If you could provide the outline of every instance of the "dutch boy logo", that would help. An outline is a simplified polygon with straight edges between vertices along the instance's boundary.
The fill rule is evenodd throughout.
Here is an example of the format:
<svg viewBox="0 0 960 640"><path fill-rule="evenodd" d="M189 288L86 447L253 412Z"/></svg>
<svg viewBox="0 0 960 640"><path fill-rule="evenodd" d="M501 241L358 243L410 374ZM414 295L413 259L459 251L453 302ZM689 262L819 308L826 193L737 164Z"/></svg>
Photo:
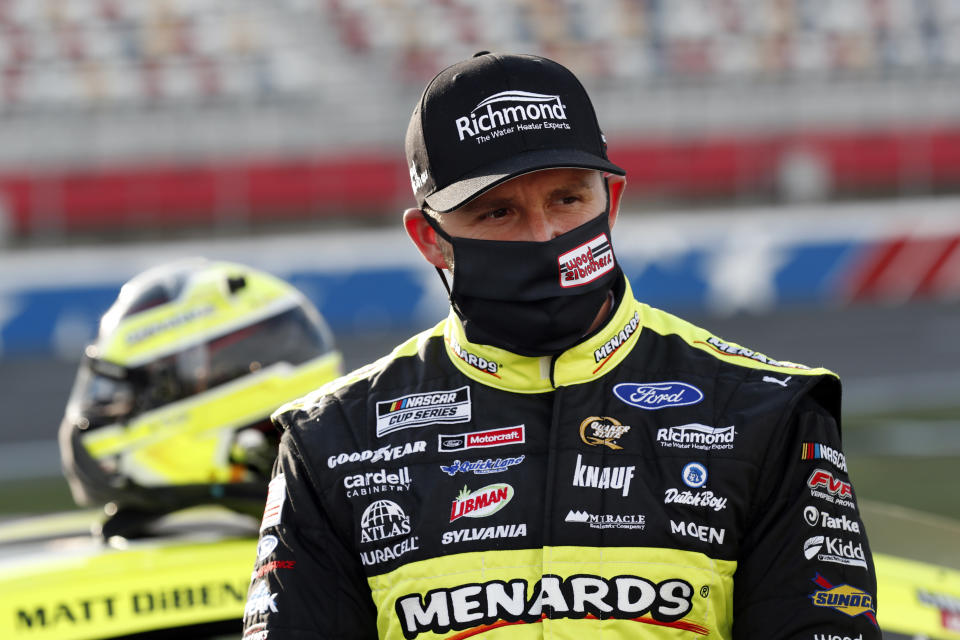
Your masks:
<svg viewBox="0 0 960 640"><path fill-rule="evenodd" d="M599 278L613 269L615 265L614 256L609 239L604 232L593 239L575 248L560 255L558 259L561 287L567 288L585 285Z"/></svg>
<svg viewBox="0 0 960 640"><path fill-rule="evenodd" d="M704 398L703 392L695 386L681 382L672 381L668 382L642 383L621 383L616 385L613 391L615 396L626 404L642 409L653 410L697 404Z"/></svg>

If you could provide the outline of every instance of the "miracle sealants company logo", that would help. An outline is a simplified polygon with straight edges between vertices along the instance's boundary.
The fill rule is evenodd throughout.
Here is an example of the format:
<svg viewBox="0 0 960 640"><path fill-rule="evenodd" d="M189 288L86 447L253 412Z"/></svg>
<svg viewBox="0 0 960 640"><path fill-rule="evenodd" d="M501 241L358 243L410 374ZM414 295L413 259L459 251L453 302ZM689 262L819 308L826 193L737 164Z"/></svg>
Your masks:
<svg viewBox="0 0 960 640"><path fill-rule="evenodd" d="M524 131L551 129L572 129L567 121L566 106L562 103L559 95L543 94L518 90L510 90L494 94L481 101L468 115L459 117L455 120L458 136L461 142L469 138L480 144L502 136Z"/></svg>

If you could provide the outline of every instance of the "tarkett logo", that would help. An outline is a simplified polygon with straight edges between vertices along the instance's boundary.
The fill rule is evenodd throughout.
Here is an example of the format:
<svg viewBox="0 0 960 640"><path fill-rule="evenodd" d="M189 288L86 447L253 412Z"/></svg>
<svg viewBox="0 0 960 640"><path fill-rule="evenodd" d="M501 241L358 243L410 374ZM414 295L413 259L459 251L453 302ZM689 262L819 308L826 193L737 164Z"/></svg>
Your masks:
<svg viewBox="0 0 960 640"><path fill-rule="evenodd" d="M498 483L483 487L472 492L465 485L457 497L452 503L449 522L453 522L462 517L476 518L489 516L503 508L514 497L514 490L511 485L504 483Z"/></svg>
<svg viewBox="0 0 960 640"><path fill-rule="evenodd" d="M559 256L558 260L560 275L560 285L564 288L576 287L588 284L612 270L615 264L612 248L606 234L600 234L595 238Z"/></svg>
<svg viewBox="0 0 960 640"><path fill-rule="evenodd" d="M469 387L465 386L457 389L414 394L377 403L377 436L381 437L399 430L429 424L449 424L467 422L471 419L471 405Z"/></svg>
<svg viewBox="0 0 960 640"><path fill-rule="evenodd" d="M877 623L873 601L873 596L862 590L846 584L834 586L828 580L818 573L812 581L823 590L813 592L810 596L813 606L827 608L832 608L839 612L851 617L862 615L867 618L877 627Z"/></svg>

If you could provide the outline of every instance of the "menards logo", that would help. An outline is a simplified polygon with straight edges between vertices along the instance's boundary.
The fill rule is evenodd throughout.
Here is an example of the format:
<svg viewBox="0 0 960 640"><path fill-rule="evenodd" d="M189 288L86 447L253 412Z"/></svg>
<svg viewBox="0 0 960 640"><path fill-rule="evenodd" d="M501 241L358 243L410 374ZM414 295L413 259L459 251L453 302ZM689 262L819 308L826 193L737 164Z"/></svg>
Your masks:
<svg viewBox="0 0 960 640"><path fill-rule="evenodd" d="M511 485L502 483L488 485L471 493L466 485L452 502L449 522L453 522L462 517L478 518L488 516L502 509L514 497L514 490Z"/></svg>

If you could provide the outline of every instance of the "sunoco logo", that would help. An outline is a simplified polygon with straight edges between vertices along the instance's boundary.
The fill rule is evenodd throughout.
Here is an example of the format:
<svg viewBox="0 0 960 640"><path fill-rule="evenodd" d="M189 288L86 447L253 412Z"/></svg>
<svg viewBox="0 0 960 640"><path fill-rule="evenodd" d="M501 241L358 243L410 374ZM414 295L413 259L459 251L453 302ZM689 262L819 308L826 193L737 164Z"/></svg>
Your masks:
<svg viewBox="0 0 960 640"><path fill-rule="evenodd" d="M377 436L380 437L399 430L429 424L449 424L466 422L471 419L471 405L469 387L465 386L457 389L413 394L387 401L377 402Z"/></svg>
<svg viewBox="0 0 960 640"><path fill-rule="evenodd" d="M496 137L523 131L551 129L559 129L570 130L564 105L558 95L543 94L516 90L502 92L489 96L472 109L469 115L457 118L455 122L460 142L468 138L474 138L479 143L486 142Z"/></svg>
<svg viewBox="0 0 960 640"><path fill-rule="evenodd" d="M525 579L456 585L432 590L428 594L413 593L401 596L395 601L395 610L404 638L412 640L422 633L444 634L451 631L476 628L502 621L511 624L537 623L544 619L582 619L589 615L601 619L618 619L669 627L707 636L709 629L698 623L682 620L692 609L693 585L680 578L667 579L657 583L639 576L622 575L612 578L581 574L565 578L547 573L531 587Z"/></svg>
<svg viewBox="0 0 960 640"><path fill-rule="evenodd" d="M579 432L582 441L588 445L597 446L604 446L618 451L623 448L615 442L623 437L630 430L630 426L624 425L612 417L599 417L591 416L582 421Z"/></svg>
<svg viewBox="0 0 960 640"><path fill-rule="evenodd" d="M558 260L560 275L560 285L564 288L577 287L590 283L613 269L615 262L610 242L605 233L601 234L593 239L559 256Z"/></svg>
<svg viewBox="0 0 960 640"><path fill-rule="evenodd" d="M813 582L823 590L813 592L810 596L813 606L834 609L839 612L851 617L862 615L867 618L877 627L877 622L873 605L873 595L847 584L836 586L832 585L829 581L820 574L816 574Z"/></svg>
<svg viewBox="0 0 960 640"><path fill-rule="evenodd" d="M619 383L614 388L614 395L626 404L646 410L656 410L669 407L676 407L697 404L704 398L703 392L695 386L681 382L660 382L656 383Z"/></svg>

